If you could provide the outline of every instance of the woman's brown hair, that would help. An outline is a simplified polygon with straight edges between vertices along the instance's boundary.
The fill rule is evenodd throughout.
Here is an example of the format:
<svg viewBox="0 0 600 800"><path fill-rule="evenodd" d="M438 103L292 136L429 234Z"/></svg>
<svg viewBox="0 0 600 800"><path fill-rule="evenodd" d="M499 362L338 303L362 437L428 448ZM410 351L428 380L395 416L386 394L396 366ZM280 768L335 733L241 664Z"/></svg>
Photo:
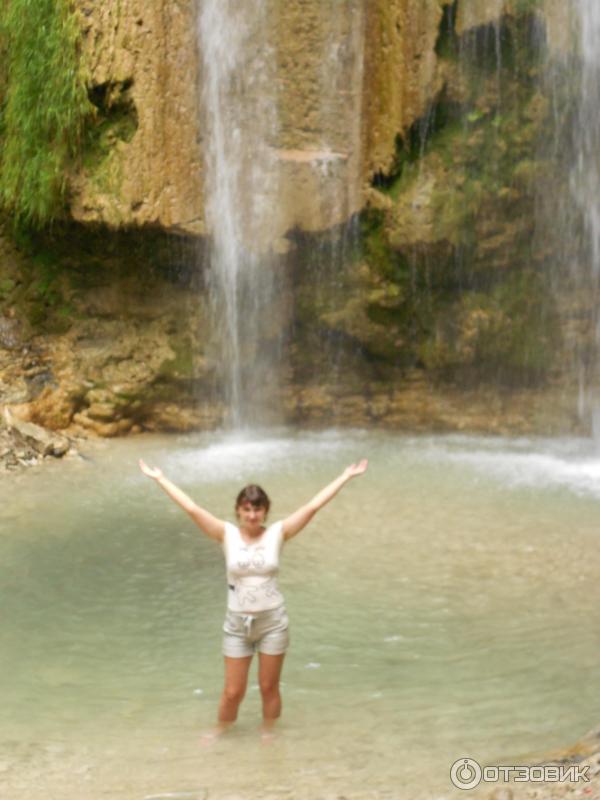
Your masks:
<svg viewBox="0 0 600 800"><path fill-rule="evenodd" d="M256 508L264 508L267 513L270 508L271 502L265 491L260 486L253 484L251 484L244 487L239 493L236 500L235 507L236 511L242 504L249 503Z"/></svg>

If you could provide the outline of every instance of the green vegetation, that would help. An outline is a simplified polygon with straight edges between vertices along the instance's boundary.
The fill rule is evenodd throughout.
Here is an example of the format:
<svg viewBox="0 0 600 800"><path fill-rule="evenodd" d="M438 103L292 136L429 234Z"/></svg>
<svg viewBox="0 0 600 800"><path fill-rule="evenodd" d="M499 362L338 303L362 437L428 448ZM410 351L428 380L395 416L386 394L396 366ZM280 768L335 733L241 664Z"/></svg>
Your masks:
<svg viewBox="0 0 600 800"><path fill-rule="evenodd" d="M188 335L179 331L177 334L171 335L169 343L175 354L175 358L164 361L158 371L159 376L164 379L188 379L192 377L194 372L194 347L193 343Z"/></svg>
<svg viewBox="0 0 600 800"><path fill-rule="evenodd" d="M0 172L0 203L20 222L39 227L61 216L67 199L67 176L69 167L80 151L85 121L95 110L88 97L78 49L79 27L68 0L6 0L0 6L0 50L5 54L4 73L0 82L0 139L1 149Z"/></svg>
<svg viewBox="0 0 600 800"><path fill-rule="evenodd" d="M542 8L543 6L543 0L511 0L508 5L508 8L510 12L516 15L522 15L533 12Z"/></svg>
<svg viewBox="0 0 600 800"><path fill-rule="evenodd" d="M93 170L109 155L117 141L130 142L138 127L138 121L137 110L130 94L130 90L133 84L132 80L110 82L95 85L88 94L96 110L96 117L93 125L88 125L85 133L83 161L85 167Z"/></svg>
<svg viewBox="0 0 600 800"><path fill-rule="evenodd" d="M556 314L547 296L547 289L539 275L530 270L512 273L485 292L466 292L449 305L439 304L428 335L419 346L418 353L423 365L428 369L450 378L495 380L504 385L526 385L543 381L551 369L558 340Z"/></svg>
<svg viewBox="0 0 600 800"><path fill-rule="evenodd" d="M453 2L447 2L443 4L442 17L440 24L437 41L435 47L435 52L441 59L456 60L459 54L459 40L456 34L455 25L458 4L458 0L453 0Z"/></svg>
<svg viewBox="0 0 600 800"><path fill-rule="evenodd" d="M0 280L0 300L4 300L5 298L9 297L11 293L14 289L16 285L16 281L9 277L5 277Z"/></svg>
<svg viewBox="0 0 600 800"><path fill-rule="evenodd" d="M75 310L73 304L73 293L68 284L67 277L53 252L46 248L32 246L32 240L23 226L14 230L15 242L22 253L28 256L20 266L18 281L10 280L0 283L0 301L9 300L10 304L31 330L44 333L62 333L69 329L75 316ZM2 283L6 284L6 294L1 291Z"/></svg>
<svg viewBox="0 0 600 800"><path fill-rule="evenodd" d="M424 116L396 140L396 156L390 172L374 176L373 187L388 199L361 215L363 256L369 272L363 288L364 311L374 330L365 327L360 343L373 361L401 368L421 368L442 380L473 383L490 381L503 386L537 385L550 377L560 345L555 302L544 268L545 244L535 242L534 211L540 179L551 170L543 145L551 105L541 75L544 41L534 2L512 3L498 21L455 33L457 2L445 2L436 49L446 81Z"/></svg>

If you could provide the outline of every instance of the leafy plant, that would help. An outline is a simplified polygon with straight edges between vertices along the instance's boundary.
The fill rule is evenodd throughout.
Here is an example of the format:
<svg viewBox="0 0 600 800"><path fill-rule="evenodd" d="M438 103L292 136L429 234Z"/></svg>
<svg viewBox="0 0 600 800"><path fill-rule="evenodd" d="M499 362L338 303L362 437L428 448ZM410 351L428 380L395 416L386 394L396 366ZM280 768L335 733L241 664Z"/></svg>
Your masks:
<svg viewBox="0 0 600 800"><path fill-rule="evenodd" d="M5 89L0 116L0 200L6 211L11 212L20 221L39 227L62 215L67 196L67 174L69 166L79 152L84 123L94 109L88 98L78 45L79 25L68 0L6 0L0 6L0 49L6 53L5 74Z"/></svg>

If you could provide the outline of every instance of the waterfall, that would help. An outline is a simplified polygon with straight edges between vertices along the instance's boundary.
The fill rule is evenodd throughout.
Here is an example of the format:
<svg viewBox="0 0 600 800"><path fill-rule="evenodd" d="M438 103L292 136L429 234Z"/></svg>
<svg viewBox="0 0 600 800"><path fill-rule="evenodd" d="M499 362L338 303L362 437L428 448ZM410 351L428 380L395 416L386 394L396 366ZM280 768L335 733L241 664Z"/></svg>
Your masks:
<svg viewBox="0 0 600 800"><path fill-rule="evenodd" d="M313 0L305 4L277 5L264 0L199 0L198 27L202 120L201 131L205 165L204 184L206 227L209 240L208 283L212 312L212 362L217 365L219 393L226 406L225 420L235 428L275 422L281 414L281 392L286 365L282 352L289 336L291 294L287 290L288 250L294 246L286 236L294 229L315 232L334 231L330 273L341 270L340 230L348 232L348 221L360 209L361 121L364 32L364 0L353 0L329 7Z"/></svg>
<svg viewBox="0 0 600 800"><path fill-rule="evenodd" d="M266 0L201 0L198 18L198 43L200 51L205 172L204 178L206 223L210 240L209 251L208 285L212 311L212 329L215 334L213 358L217 366L220 392L225 402L227 423L235 427L265 422L271 399L277 394L278 322L274 300L276 286L272 245L276 223L277 172L273 144L277 129L277 101L273 50L269 41L269 24Z"/></svg>
<svg viewBox="0 0 600 800"><path fill-rule="evenodd" d="M576 249L574 268L574 282L577 292L591 300L590 310L595 341L594 354L590 358L589 347L584 343L578 355L580 388L579 399L579 412L581 417L591 417L595 438L600 436L600 401L595 390L597 365L597 351L600 346L600 320L598 314L598 297L600 293L600 47L600 4L595 0L577 0L579 49L581 58L577 111L573 127L574 149L570 179L572 196L582 220L575 235L581 238Z"/></svg>

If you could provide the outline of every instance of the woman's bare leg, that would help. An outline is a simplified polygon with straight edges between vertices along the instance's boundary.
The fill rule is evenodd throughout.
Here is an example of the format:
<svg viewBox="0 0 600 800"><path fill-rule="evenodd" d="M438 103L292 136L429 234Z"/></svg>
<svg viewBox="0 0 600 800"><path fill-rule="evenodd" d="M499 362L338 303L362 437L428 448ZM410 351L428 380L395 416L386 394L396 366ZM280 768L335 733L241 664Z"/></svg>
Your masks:
<svg viewBox="0 0 600 800"><path fill-rule="evenodd" d="M263 653L259 653L259 685L262 697L263 713L263 730L269 730L273 726L276 720L281 715L281 698L279 688L280 677L284 660L285 654L275 655L271 655Z"/></svg>
<svg viewBox="0 0 600 800"><path fill-rule="evenodd" d="M245 694L250 664L252 660L252 656L237 658L225 656L225 683L220 702L218 714L219 725L224 728L236 720L239 706Z"/></svg>

